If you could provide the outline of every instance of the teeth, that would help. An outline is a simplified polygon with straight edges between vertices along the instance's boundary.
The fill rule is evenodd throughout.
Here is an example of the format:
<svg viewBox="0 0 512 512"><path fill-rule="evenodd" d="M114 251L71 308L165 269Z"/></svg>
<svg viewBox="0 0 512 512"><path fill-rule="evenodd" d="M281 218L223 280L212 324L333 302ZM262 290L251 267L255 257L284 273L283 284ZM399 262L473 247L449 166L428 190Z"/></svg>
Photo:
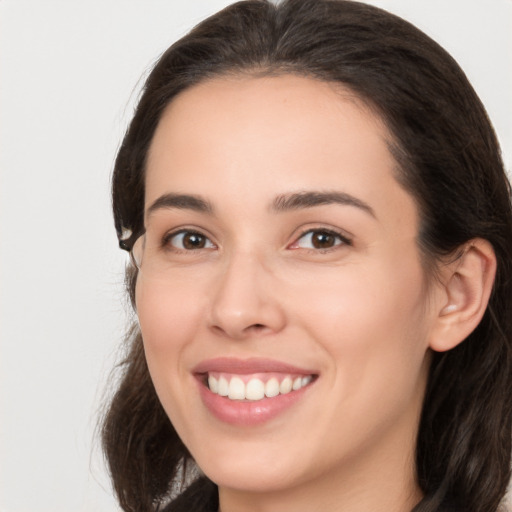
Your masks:
<svg viewBox="0 0 512 512"><path fill-rule="evenodd" d="M226 377L222 375L217 378L212 375L208 375L208 387L214 393L232 400L247 400L256 401L261 400L266 397L271 398L282 394L286 394L298 390L312 382L313 378L311 375L299 377L285 376L281 382L275 377L271 377L266 383L261 379L254 377L250 379L246 384L241 377L236 376Z"/></svg>
<svg viewBox="0 0 512 512"><path fill-rule="evenodd" d="M277 396L279 393L279 383L277 379L275 378L271 378L265 385L265 396L269 397L269 398Z"/></svg>
<svg viewBox="0 0 512 512"><path fill-rule="evenodd" d="M229 384L226 378L225 378L221 376L218 381L218 394L221 396L228 396L229 392Z"/></svg>
<svg viewBox="0 0 512 512"><path fill-rule="evenodd" d="M292 389L292 381L291 377L287 377L281 382L280 387L280 392L281 394L285 394L289 393Z"/></svg>
<svg viewBox="0 0 512 512"><path fill-rule="evenodd" d="M210 376L209 375L208 380L209 389L213 392L217 394L218 394L219 390L219 387L218 382L216 378L212 376Z"/></svg>
<svg viewBox="0 0 512 512"><path fill-rule="evenodd" d="M304 387L309 384L312 380L312 376L305 376L307 377L302 377L301 382L301 387Z"/></svg>
<svg viewBox="0 0 512 512"><path fill-rule="evenodd" d="M235 377L230 380L229 387L228 397L233 400L241 400L245 399L245 384L239 377Z"/></svg>
<svg viewBox="0 0 512 512"><path fill-rule="evenodd" d="M245 393L245 398L249 400L261 400L265 395L265 384L261 380L254 378L247 383Z"/></svg>

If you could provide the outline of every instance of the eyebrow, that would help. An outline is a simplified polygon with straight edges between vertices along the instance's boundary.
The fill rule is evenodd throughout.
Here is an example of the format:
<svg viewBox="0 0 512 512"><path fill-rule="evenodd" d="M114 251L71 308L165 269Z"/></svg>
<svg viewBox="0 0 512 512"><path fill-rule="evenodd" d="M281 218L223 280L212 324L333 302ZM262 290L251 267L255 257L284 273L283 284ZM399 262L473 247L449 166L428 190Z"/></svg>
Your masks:
<svg viewBox="0 0 512 512"><path fill-rule="evenodd" d="M212 214L213 212L213 207L210 202L197 195L168 193L161 196L153 202L146 212L148 216L160 209L184 209L196 211L196 212Z"/></svg>
<svg viewBox="0 0 512 512"><path fill-rule="evenodd" d="M320 192L322 191L306 191L289 194L282 194L277 196L274 200L270 209L276 213L280 213L288 211L309 208L323 205L338 204L356 207L376 218L374 211L367 203L347 193L336 191ZM162 209L187 209L201 213L214 214L214 208L210 202L198 195L169 193L161 196L155 200L147 210L147 215L149 216L156 211Z"/></svg>
<svg viewBox="0 0 512 512"><path fill-rule="evenodd" d="M365 202L345 192L333 191L321 192L323 191L306 191L290 194L286 194L277 196L272 205L272 210L279 213L287 211L332 204L338 204L356 207L376 218L374 210Z"/></svg>

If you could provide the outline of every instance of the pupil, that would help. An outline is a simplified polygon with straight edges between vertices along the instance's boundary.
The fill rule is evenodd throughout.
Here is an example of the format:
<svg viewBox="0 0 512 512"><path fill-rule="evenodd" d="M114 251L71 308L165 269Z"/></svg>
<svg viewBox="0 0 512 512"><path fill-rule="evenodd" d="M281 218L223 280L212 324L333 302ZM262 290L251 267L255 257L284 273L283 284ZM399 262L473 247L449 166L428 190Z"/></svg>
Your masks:
<svg viewBox="0 0 512 512"><path fill-rule="evenodd" d="M334 236L328 233L322 232L318 232L313 235L312 241L315 248L329 248L333 246L334 240Z"/></svg>
<svg viewBox="0 0 512 512"><path fill-rule="evenodd" d="M194 249L203 248L205 245L205 237L202 237L204 236L192 233L184 236L183 240L183 244L186 249Z"/></svg>

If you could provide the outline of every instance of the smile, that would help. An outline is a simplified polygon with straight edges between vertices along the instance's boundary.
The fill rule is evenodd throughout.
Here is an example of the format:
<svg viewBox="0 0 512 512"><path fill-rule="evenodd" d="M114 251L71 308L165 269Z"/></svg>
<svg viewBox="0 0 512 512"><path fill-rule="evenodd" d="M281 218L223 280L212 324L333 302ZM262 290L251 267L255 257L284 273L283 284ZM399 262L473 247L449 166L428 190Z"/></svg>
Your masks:
<svg viewBox="0 0 512 512"><path fill-rule="evenodd" d="M231 400L246 400L255 401L287 394L293 391L297 391L311 383L313 379L313 375L299 375L287 374L275 375L271 374L261 375L250 375L230 374L215 372L210 372L207 379L209 390L213 393Z"/></svg>
<svg viewBox="0 0 512 512"><path fill-rule="evenodd" d="M252 427L263 424L296 408L299 403L304 403L309 390L319 378L318 372L270 359L254 358L244 360L232 358L218 358L203 361L193 369L201 399L207 410L221 422L240 427Z"/></svg>

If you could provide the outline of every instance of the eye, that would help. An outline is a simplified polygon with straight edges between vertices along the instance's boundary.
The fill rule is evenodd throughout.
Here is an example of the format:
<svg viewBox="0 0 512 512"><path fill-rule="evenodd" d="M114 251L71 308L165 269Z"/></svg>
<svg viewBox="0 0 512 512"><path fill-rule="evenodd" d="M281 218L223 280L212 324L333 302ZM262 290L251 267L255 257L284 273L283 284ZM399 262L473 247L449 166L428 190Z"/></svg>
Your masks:
<svg viewBox="0 0 512 512"><path fill-rule="evenodd" d="M312 229L301 235L299 239L290 246L291 249L302 248L306 249L327 250L342 245L350 245L351 243L349 239L336 232L324 229Z"/></svg>
<svg viewBox="0 0 512 512"><path fill-rule="evenodd" d="M174 249L190 251L202 249L206 249L215 248L215 246L208 237L198 232L185 230L167 235L164 240L164 243L173 247Z"/></svg>

